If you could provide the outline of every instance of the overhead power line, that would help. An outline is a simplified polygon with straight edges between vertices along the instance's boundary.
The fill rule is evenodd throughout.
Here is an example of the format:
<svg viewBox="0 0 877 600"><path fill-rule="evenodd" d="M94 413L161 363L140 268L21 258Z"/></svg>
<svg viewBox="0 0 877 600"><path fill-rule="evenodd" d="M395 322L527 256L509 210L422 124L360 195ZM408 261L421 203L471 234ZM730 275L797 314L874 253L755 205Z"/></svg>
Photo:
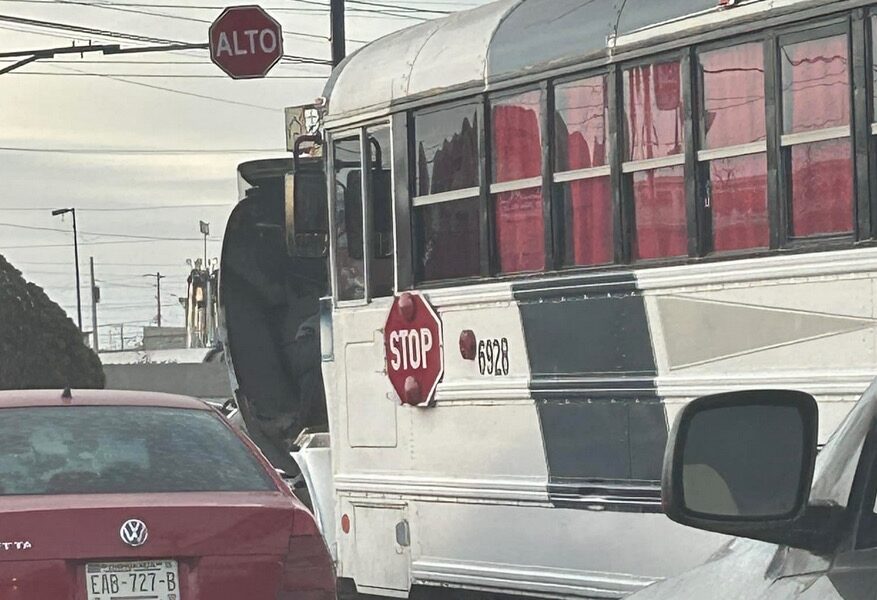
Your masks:
<svg viewBox="0 0 877 600"><path fill-rule="evenodd" d="M217 79L228 80L228 76L224 75L190 74L168 73L151 73L147 74L129 73L99 73L93 72L71 73L57 73L26 71L11 72L9 75L22 76L42 76L71 77L119 77L139 79ZM310 80L325 80L327 76L311 75L268 75L265 79ZM271 108L272 111L276 109Z"/></svg>
<svg viewBox="0 0 877 600"><path fill-rule="evenodd" d="M79 234L84 236L107 237L137 240L162 241L202 241L202 238L182 237L170 237L130 234L119 234L107 232L93 232L80 230ZM37 231L59 232L64 234L71 233L66 229L49 227L25 225L21 224L0 222L0 227ZM221 238L210 238L210 241L221 241Z"/></svg>
<svg viewBox="0 0 877 600"><path fill-rule="evenodd" d="M161 149L139 148L41 148L14 146L0 146L0 152L45 153L99 155L188 155L225 154L280 153L286 153L286 149L273 149L269 148L255 149L189 149L181 148L175 149L169 148Z"/></svg>
<svg viewBox="0 0 877 600"><path fill-rule="evenodd" d="M175 209L194 209L219 207L228 208L232 207L234 203L214 203L196 204L191 204L154 205L144 206L114 207L77 207L77 212L114 212L166 210ZM43 212L53 210L55 207L35 207L31 206L23 207L6 207L0 206L0 211Z"/></svg>
<svg viewBox="0 0 877 600"><path fill-rule="evenodd" d="M184 41L105 29L94 28L47 20L26 18L13 15L0 14L0 21L40 28L45 28L90 36L106 37L143 43L176 45L181 44L195 46L202 46L206 48L206 44L190 44ZM283 60L304 61L314 64L329 64L326 60L317 58L291 55L283 55ZM284 31L285 34L314 39L328 41L328 36L296 31ZM79 4L95 7L104 6L85 2L79 2L75 0L63 0L62 3Z"/></svg>

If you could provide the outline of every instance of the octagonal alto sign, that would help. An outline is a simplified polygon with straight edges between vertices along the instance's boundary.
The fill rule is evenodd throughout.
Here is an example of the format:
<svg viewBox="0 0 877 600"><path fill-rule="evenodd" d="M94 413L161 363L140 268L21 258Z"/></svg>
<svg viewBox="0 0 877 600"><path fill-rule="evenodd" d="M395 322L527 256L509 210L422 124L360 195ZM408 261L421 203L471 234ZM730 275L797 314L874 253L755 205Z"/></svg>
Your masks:
<svg viewBox="0 0 877 600"><path fill-rule="evenodd" d="M402 403L414 406L428 406L434 398L436 388L444 373L442 337L442 327L441 322L432 307L420 294L405 293L395 298L384 329L384 334L388 376Z"/></svg>
<svg viewBox="0 0 877 600"><path fill-rule="evenodd" d="M248 79L264 77L283 55L282 29L280 24L257 5L227 7L209 28L209 48L211 60L233 79Z"/></svg>

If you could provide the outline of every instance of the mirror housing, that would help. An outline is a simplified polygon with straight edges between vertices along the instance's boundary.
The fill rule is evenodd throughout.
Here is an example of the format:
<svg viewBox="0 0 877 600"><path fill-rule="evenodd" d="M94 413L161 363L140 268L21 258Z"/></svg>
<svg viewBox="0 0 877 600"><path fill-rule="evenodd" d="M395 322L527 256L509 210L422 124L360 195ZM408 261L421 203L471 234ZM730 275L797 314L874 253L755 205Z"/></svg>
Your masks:
<svg viewBox="0 0 877 600"><path fill-rule="evenodd" d="M309 141L319 145L320 141L319 136L300 136L296 141L292 173L285 175L284 188L285 200L284 204L285 218L286 244L289 255L302 258L322 258L328 256L329 238L327 185L324 162L321 156L300 156L300 143Z"/></svg>
<svg viewBox="0 0 877 600"><path fill-rule="evenodd" d="M662 498L665 514L676 522L703 530L800 547L809 547L812 530L819 518L807 507L817 451L818 427L818 408L814 397L803 392L786 390L753 390L724 393L696 399L683 408L676 420L666 452L663 471Z"/></svg>

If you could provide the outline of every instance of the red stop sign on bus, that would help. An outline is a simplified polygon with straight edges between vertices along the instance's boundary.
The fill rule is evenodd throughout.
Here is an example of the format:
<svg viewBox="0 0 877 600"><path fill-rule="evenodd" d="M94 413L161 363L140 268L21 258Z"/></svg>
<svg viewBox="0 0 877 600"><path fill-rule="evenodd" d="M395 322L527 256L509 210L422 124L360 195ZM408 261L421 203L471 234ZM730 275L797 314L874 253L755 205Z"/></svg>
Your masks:
<svg viewBox="0 0 877 600"><path fill-rule="evenodd" d="M282 28L280 24L257 5L227 7L209 28L209 48L211 60L233 79L262 78L279 61L283 54Z"/></svg>
<svg viewBox="0 0 877 600"><path fill-rule="evenodd" d="M429 404L433 399L437 385L441 379L444 372L441 322L433 309L421 295L412 293L405 293L396 298L393 304L385 326L384 333L388 376L402 403L416 406Z"/></svg>

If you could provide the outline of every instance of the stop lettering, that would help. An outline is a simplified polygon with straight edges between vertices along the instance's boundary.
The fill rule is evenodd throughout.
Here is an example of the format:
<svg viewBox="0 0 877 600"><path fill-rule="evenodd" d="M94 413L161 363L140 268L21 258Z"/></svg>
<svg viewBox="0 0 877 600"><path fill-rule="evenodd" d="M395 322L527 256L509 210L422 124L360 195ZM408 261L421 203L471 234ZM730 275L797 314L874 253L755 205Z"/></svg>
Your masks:
<svg viewBox="0 0 877 600"><path fill-rule="evenodd" d="M428 328L396 331L391 333L389 339L389 346L392 357L390 364L391 368L395 371L413 369L428 369L428 355L433 346L433 335Z"/></svg>
<svg viewBox="0 0 877 600"><path fill-rule="evenodd" d="M428 406L434 397L435 390L444 372L441 323L433 309L420 294L405 293L395 299L386 323L384 334L388 376L402 403L417 406Z"/></svg>

